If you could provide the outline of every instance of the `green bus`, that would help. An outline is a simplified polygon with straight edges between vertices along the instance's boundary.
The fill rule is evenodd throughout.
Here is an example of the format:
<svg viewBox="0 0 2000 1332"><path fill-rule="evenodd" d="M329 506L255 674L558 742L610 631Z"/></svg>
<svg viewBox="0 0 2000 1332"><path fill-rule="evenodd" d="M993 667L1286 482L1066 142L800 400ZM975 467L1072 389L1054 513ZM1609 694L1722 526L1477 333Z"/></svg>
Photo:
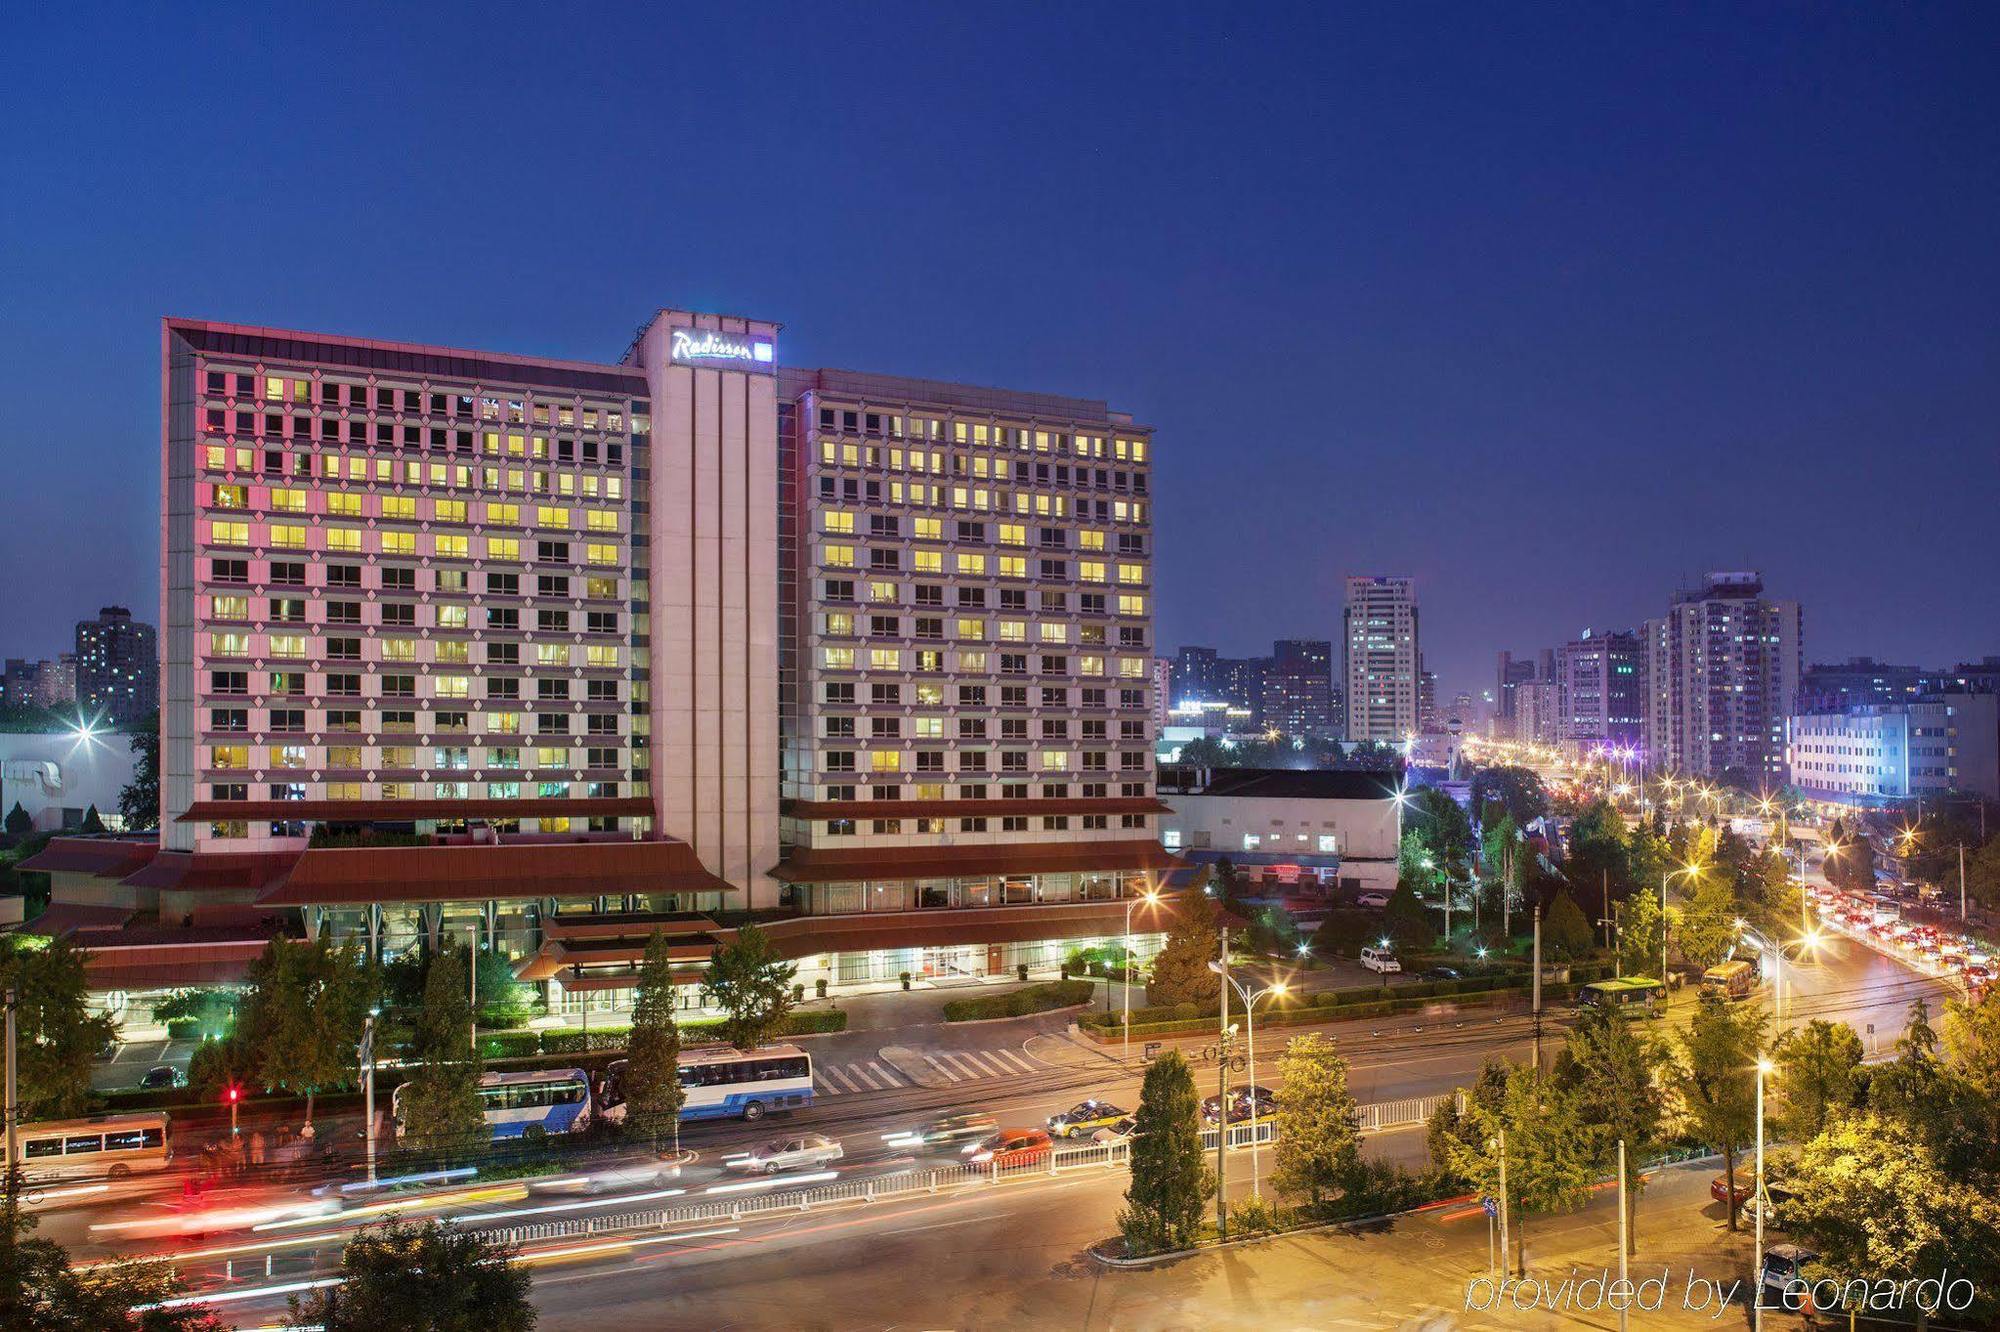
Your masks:
<svg viewBox="0 0 2000 1332"><path fill-rule="evenodd" d="M1658 1016L1663 1008L1664 988L1659 980L1642 977L1631 977L1593 982L1580 987L1576 1003L1581 1007L1601 1007L1642 1010L1643 1016Z"/></svg>

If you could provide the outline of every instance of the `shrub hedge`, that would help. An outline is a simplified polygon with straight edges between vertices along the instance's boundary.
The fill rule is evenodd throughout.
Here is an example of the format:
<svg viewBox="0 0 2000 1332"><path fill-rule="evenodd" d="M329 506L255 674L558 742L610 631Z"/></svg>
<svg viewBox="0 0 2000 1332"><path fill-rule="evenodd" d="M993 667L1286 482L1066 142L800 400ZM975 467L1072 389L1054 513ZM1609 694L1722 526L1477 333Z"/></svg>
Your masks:
<svg viewBox="0 0 2000 1332"><path fill-rule="evenodd" d="M948 1001L943 1008L944 1021L961 1022L1020 1016L1088 1003L1094 992L1093 983L1082 979L1043 983L1015 992Z"/></svg>

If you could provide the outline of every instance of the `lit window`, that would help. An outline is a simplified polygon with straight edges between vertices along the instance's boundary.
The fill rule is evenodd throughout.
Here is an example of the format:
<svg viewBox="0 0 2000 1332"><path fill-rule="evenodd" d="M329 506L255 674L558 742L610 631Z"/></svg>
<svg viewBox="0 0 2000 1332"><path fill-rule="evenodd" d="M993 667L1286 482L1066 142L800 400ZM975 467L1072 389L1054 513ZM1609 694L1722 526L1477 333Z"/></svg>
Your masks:
<svg viewBox="0 0 2000 1332"><path fill-rule="evenodd" d="M586 546L586 562L592 565L602 566L617 564L619 557L619 549L616 545L592 543Z"/></svg>
<svg viewBox="0 0 2000 1332"><path fill-rule="evenodd" d="M212 543L222 545L245 546L249 545L249 528L247 523L237 522L215 522L210 524L210 538Z"/></svg>

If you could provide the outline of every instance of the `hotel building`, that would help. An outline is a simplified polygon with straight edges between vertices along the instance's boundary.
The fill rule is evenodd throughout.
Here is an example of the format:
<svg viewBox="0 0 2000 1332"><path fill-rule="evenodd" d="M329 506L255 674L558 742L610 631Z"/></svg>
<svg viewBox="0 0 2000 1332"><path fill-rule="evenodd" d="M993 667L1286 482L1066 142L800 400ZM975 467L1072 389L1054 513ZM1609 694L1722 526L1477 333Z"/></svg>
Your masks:
<svg viewBox="0 0 2000 1332"><path fill-rule="evenodd" d="M452 933L504 950L557 1009L622 1005L647 936L664 928L688 967L683 1004L700 1005L699 964L745 920L764 924L807 981L849 984L1054 967L1064 950L1122 932L1127 897L1157 885L1177 861L1159 847L1152 770L1150 431L1099 402L779 364L776 323L661 309L615 363L585 363L171 319L162 324L162 844L139 865L131 843L52 847L56 902L42 927L108 954L114 934L186 930L176 946L245 945L261 930L328 931L388 954ZM126 992L229 977L158 949L120 962Z"/></svg>

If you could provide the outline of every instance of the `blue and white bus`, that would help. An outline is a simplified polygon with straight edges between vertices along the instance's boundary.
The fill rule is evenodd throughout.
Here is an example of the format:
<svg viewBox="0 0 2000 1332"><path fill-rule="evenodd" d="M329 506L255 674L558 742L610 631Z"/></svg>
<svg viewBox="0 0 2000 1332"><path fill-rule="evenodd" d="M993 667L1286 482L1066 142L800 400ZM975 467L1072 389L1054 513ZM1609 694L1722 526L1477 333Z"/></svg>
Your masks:
<svg viewBox="0 0 2000 1332"><path fill-rule="evenodd" d="M734 1117L755 1121L768 1112L809 1107L815 1099L810 1055L792 1045L769 1045L745 1052L729 1046L684 1051L679 1060L679 1075L686 1097L680 1114L683 1120Z"/></svg>
<svg viewBox="0 0 2000 1332"><path fill-rule="evenodd" d="M481 1075L478 1090L485 1120L495 1141L580 1131L588 1124L592 1111L589 1078L582 1069L562 1069L519 1072L491 1072ZM399 1138L404 1134L402 1107L406 1084L398 1086L391 1100Z"/></svg>

